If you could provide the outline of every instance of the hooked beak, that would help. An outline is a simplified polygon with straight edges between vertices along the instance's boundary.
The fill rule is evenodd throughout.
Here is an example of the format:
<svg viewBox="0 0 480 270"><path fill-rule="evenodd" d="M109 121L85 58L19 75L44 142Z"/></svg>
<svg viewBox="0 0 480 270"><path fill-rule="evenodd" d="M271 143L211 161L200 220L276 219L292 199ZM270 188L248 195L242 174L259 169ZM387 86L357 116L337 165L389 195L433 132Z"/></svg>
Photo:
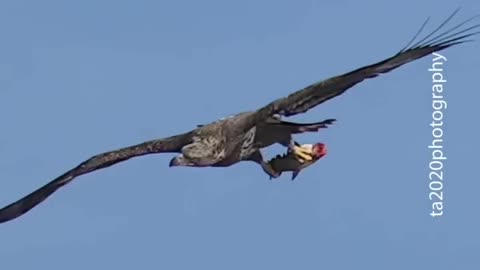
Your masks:
<svg viewBox="0 0 480 270"><path fill-rule="evenodd" d="M182 166L199 166L189 160L182 155L184 154L181 154L175 157L170 160L169 167Z"/></svg>
<svg viewBox="0 0 480 270"><path fill-rule="evenodd" d="M178 157L175 157L171 159L169 165L169 167L180 166L180 163Z"/></svg>

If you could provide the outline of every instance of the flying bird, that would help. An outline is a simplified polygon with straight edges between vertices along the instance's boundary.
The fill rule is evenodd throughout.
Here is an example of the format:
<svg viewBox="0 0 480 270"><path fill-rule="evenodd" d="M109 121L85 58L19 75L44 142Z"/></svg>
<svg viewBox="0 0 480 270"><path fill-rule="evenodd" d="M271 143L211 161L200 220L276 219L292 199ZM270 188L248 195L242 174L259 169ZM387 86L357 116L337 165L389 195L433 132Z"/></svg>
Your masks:
<svg viewBox="0 0 480 270"><path fill-rule="evenodd" d="M278 177L279 173L273 169L272 164L263 160L260 149L274 143L279 143L288 146L293 151L308 160L309 151L292 143L291 134L317 130L325 127L332 122L328 120L310 125L284 122L278 117L287 117L306 112L320 104L337 96L366 79L370 79L391 71L407 63L453 46L467 42L479 32L474 32L480 25L467 26L476 16L446 30L442 30L458 11L458 9L431 33L416 41L428 21L426 21L406 46L393 56L376 63L313 84L284 97L275 100L256 110L240 113L205 125L201 125L190 131L169 137L150 141L93 156L72 169L24 197L0 209L0 223L12 220L24 214L43 201L61 187L71 182L77 177L118 163L136 157L150 154L163 153L178 153L170 162L170 166L215 167L227 167L242 161L252 161L260 164L264 170L272 177ZM316 160L315 153L311 153L311 160ZM443 33L436 34L441 28ZM283 168L277 168L280 172Z"/></svg>

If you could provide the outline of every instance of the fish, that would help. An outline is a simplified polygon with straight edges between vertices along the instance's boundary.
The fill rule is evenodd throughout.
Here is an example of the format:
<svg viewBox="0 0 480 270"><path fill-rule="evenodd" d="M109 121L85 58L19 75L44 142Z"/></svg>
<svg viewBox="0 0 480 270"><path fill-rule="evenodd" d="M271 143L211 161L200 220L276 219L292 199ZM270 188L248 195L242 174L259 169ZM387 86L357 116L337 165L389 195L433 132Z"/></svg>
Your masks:
<svg viewBox="0 0 480 270"><path fill-rule="evenodd" d="M276 156L267 162L272 168L280 176L284 172L292 172L291 180L293 181L299 174L302 170L312 165L327 154L327 148L324 143L306 144L301 145L297 142L295 142L294 146L289 148L286 153ZM270 181L272 178L270 175Z"/></svg>

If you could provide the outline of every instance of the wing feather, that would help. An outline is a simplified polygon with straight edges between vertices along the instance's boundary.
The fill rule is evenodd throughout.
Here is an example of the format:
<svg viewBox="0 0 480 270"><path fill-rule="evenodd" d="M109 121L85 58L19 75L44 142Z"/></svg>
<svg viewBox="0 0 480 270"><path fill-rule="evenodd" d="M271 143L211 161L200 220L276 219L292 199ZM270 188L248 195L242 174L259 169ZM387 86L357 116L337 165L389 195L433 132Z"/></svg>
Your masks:
<svg viewBox="0 0 480 270"><path fill-rule="evenodd" d="M92 157L86 160L77 166L26 196L0 209L0 223L6 222L16 218L24 214L42 202L61 187L69 183L77 177L94 171L108 167L135 157L151 154L172 152L180 152L183 146L192 142L193 138L193 131L186 133L161 139L153 140L120 149L99 154Z"/></svg>
<svg viewBox="0 0 480 270"><path fill-rule="evenodd" d="M437 52L452 46L470 41L468 38L480 33L471 31L480 27L480 24L476 24L467 28L462 28L468 23L479 17L475 16L438 35L430 37L447 23L458 11L457 9L452 15L431 33L412 46L403 49L395 55L389 58L374 64L363 67L339 76L333 77L306 87L293 93L286 97L278 99L259 109L252 115L250 125L254 125L259 122L265 121L269 117L275 114L286 116L290 116L303 113L316 106L343 93L350 88L366 79L373 78L379 75L393 70L405 64L428 55L432 53ZM424 27L426 23L425 21L420 30L409 43L413 42ZM452 33L455 29L456 32Z"/></svg>

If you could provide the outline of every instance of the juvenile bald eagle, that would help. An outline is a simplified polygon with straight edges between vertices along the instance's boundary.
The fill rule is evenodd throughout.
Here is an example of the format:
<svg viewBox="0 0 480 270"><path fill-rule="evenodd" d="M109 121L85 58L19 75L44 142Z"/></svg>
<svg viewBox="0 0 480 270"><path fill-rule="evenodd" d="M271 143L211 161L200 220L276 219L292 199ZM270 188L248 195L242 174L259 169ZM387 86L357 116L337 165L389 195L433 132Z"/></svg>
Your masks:
<svg viewBox="0 0 480 270"><path fill-rule="evenodd" d="M350 72L310 85L287 96L276 100L256 110L242 113L198 127L185 133L161 139L149 141L132 146L96 155L26 196L0 210L0 223L15 219L28 211L43 201L58 189L69 183L78 176L116 164L134 157L157 153L180 153L170 161L170 166L188 166L199 167L218 166L223 167L232 165L241 161L253 161L259 163L265 171L273 177L278 176L278 172L272 169L271 165L263 160L259 149L277 142L288 146L291 134L319 129L326 126L330 121L304 125L300 124L281 122L275 115L286 117L302 113L326 101L343 93L350 88L366 79L373 78L381 74L386 73L407 63L458 44L469 41L468 38L479 33L472 31L480 25L465 26L476 17L471 18L439 34L435 34L445 26L457 12L457 10L450 17L431 33L415 43L415 41L427 22L426 21L406 47L393 56L377 63L362 67Z"/></svg>

